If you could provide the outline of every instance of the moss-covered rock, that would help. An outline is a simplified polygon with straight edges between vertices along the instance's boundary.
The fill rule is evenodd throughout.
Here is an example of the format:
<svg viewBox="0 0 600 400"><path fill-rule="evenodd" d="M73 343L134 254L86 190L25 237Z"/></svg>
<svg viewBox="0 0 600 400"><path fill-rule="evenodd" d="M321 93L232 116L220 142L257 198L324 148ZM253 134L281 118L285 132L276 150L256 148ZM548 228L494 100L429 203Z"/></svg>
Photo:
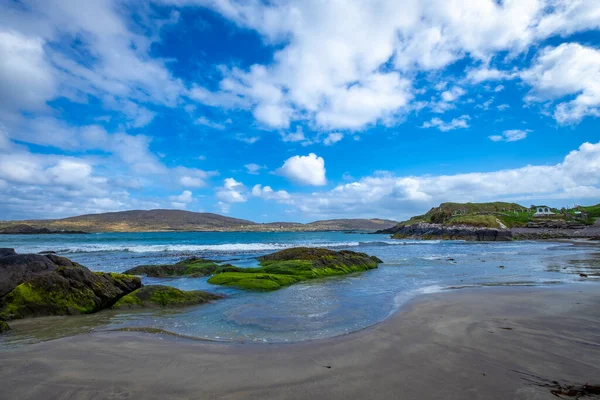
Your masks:
<svg viewBox="0 0 600 400"><path fill-rule="evenodd" d="M4 321L1 321L0 319L0 333L2 333L6 332L10 330L10 326Z"/></svg>
<svg viewBox="0 0 600 400"><path fill-rule="evenodd" d="M145 286L121 298L118 302L113 305L113 309L152 307L187 306L206 303L206 302L222 298L224 296L201 291L184 291L173 287L160 285Z"/></svg>
<svg viewBox="0 0 600 400"><path fill-rule="evenodd" d="M326 249L300 247L281 251L259 258L261 268L238 268L234 271L217 273L207 281L213 284L232 286L249 290L275 290L302 281L310 279L342 275L369 270L377 267L381 260L363 253L348 251L334 251Z"/></svg>
<svg viewBox="0 0 600 400"><path fill-rule="evenodd" d="M122 274L94 272L65 258L54 255L36 255L30 254L20 255L12 254L0 258L0 320L7 321L21 318L54 315L67 315L91 313L113 305L118 299L141 286L140 277Z"/></svg>
<svg viewBox="0 0 600 400"><path fill-rule="evenodd" d="M193 257L186 259L174 264L148 265L141 265L125 271L126 274L139 275L144 275L150 277L200 277L210 275L216 272L220 272L232 266L228 264L226 265L220 265L211 260Z"/></svg>

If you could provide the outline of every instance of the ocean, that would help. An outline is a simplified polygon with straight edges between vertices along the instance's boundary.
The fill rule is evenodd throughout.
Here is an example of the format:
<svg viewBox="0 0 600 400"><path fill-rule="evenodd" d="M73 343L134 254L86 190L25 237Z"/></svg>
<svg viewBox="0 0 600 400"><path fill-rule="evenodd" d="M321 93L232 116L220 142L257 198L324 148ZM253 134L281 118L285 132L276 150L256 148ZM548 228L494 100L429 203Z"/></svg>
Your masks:
<svg viewBox="0 0 600 400"><path fill-rule="evenodd" d="M200 256L244 267L257 267L256 257L286 248L298 246L317 246L336 250L347 249L377 256L385 262L376 269L363 273L300 283L274 292L250 292L208 284L206 278L143 278L143 284L164 284L187 290L197 289L225 294L227 298L199 306L167 310L147 310L131 312L103 311L92 315L30 319L11 323L15 329L0 338L0 347L5 348L81 333L121 329L157 329L194 338L223 341L264 342L292 342L331 337L359 330L380 322L412 298L420 294L471 287L511 285L559 285L565 283L588 284L592 281L600 281L596 277L582 278L579 273L598 272L597 248L583 243L518 241L508 242L418 241L390 239L388 235L334 232L275 232L271 233L241 232L162 232L158 233L103 233L79 235L0 235L0 247L12 247L19 253L34 253L51 250L80 263L94 271L121 272L141 264L161 264L175 262L189 256Z"/></svg>

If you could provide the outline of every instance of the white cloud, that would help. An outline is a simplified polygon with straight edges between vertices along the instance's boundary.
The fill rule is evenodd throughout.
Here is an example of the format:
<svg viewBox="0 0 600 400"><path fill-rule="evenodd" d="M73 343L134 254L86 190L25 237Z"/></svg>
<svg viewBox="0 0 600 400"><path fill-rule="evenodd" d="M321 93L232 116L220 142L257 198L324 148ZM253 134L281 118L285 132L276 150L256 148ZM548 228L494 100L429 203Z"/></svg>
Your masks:
<svg viewBox="0 0 600 400"><path fill-rule="evenodd" d="M417 213L422 213L431 207L445 201L467 202L498 201L520 201L526 205L530 202L557 199L584 199L597 200L600 196L600 142L594 144L585 143L567 155L562 162L554 165L529 165L519 168L487 172L462 173L453 175L413 176L394 176L388 173L363 178L357 181L341 185L329 191L306 194L291 194L291 200L298 210L311 215L332 217L346 215L369 217L375 215L405 219Z"/></svg>
<svg viewBox="0 0 600 400"><path fill-rule="evenodd" d="M179 208L184 208L188 205L187 204L193 201L192 192L188 190L184 190L180 195L170 196L169 195L169 200L171 200L171 203L174 207Z"/></svg>
<svg viewBox="0 0 600 400"><path fill-rule="evenodd" d="M10 110L21 111L19 110L32 111L44 108L47 100L51 99L56 93L57 88L56 77L51 67L46 60L43 47L44 41L38 36L27 36L15 31L0 31L0 107L3 111Z"/></svg>
<svg viewBox="0 0 600 400"><path fill-rule="evenodd" d="M497 106L497 108L499 111L503 111L511 107L509 106L511 105L505 104L501 104Z"/></svg>
<svg viewBox="0 0 600 400"><path fill-rule="evenodd" d="M554 117L559 123L577 122L587 115L600 116L600 50L575 43L564 43L557 47L547 47L541 51L534 62L533 66L521 74L522 79L532 86L532 91L528 97L529 101L540 101L561 99L567 96L575 96L574 99L561 102L555 108Z"/></svg>
<svg viewBox="0 0 600 400"><path fill-rule="evenodd" d="M260 170L265 168L267 167L263 166L253 163L249 163L251 164L246 164L245 167L247 171L248 174L258 175Z"/></svg>
<svg viewBox="0 0 600 400"><path fill-rule="evenodd" d="M205 117L198 117L194 122L194 124L199 125L207 126L208 127L219 130L223 130L225 129L225 125L211 121Z"/></svg>
<svg viewBox="0 0 600 400"><path fill-rule="evenodd" d="M287 191L283 190L274 191L270 186L266 186L262 187L262 185L258 184L253 187L251 192L253 196L258 197L269 200L274 200L278 202L285 203L289 203L291 196Z"/></svg>
<svg viewBox="0 0 600 400"><path fill-rule="evenodd" d="M476 84L481 83L487 81L494 81L512 79L517 77L517 73L513 71L502 71L494 68L490 68L486 64L477 68L471 68L467 69L467 73L466 78L469 82Z"/></svg>
<svg viewBox="0 0 600 400"><path fill-rule="evenodd" d="M344 135L338 132L332 132L334 133L329 133L325 139L324 138L323 143L327 146L329 146L334 144L342 140Z"/></svg>
<svg viewBox="0 0 600 400"><path fill-rule="evenodd" d="M162 59L150 57L151 44L159 38L158 33L163 25L177 21L175 13L165 19L147 18L147 10L142 10L135 27L129 20L135 10L122 7L113 0L93 2L87 4L65 0L50 2L30 0L24 0L17 3L3 2L0 24L3 28L0 33L0 101L4 110L39 110L49 100L61 96L77 102L87 102L87 95L93 95L100 99L106 107L122 113L130 126L142 127L152 120L154 113L139 103L146 103L174 107L179 103L180 96L186 91L182 82L171 75ZM85 62L90 55L94 62Z"/></svg>
<svg viewBox="0 0 600 400"><path fill-rule="evenodd" d="M439 118L436 117L427 122L423 123L422 128L430 128L434 127L444 132L456 129L463 128L469 128L468 120L471 118L467 115L463 115L455 119L454 117L450 122L445 122Z"/></svg>
<svg viewBox="0 0 600 400"><path fill-rule="evenodd" d="M489 139L496 142L502 141L509 142L517 141L525 139L529 133L533 131L528 129L522 130L516 129L518 130L506 130L500 135L495 135L489 136Z"/></svg>
<svg viewBox="0 0 600 400"><path fill-rule="evenodd" d="M277 173L293 181L304 185L321 186L327 184L326 176L325 163L323 158L311 152L308 156L294 156L287 159L284 163L282 167L277 170Z"/></svg>
<svg viewBox="0 0 600 400"><path fill-rule="evenodd" d="M465 94L466 94L466 91L460 87L456 86L452 88L452 89L442 92L441 96L443 101L446 102L453 102Z"/></svg>
<svg viewBox="0 0 600 400"><path fill-rule="evenodd" d="M281 137L284 142L297 142L306 140L306 138L303 132L303 128L301 126L297 126L295 132L286 132L284 131L280 132Z"/></svg>
<svg viewBox="0 0 600 400"><path fill-rule="evenodd" d="M246 202L247 198L245 194L247 188L241 183L232 178L226 178L224 181L224 185L217 190L216 194L218 199L223 203L229 204L233 203Z"/></svg>
<svg viewBox="0 0 600 400"><path fill-rule="evenodd" d="M247 136L240 134L238 134L235 136L236 140L249 144L253 144L260 140L260 137L256 136Z"/></svg>
<svg viewBox="0 0 600 400"><path fill-rule="evenodd" d="M411 79L415 71L439 70L468 56L483 65L468 72L468 80L477 83L487 80L509 79L516 76L514 71L502 71L489 66L490 60L499 53L506 52L513 58L546 38L596 28L600 5L594 1L532 0L515 1L409 0L399 2L395 0L381 0L375 5L362 1L327 2L315 0L291 0L275 3L230 1L211 2L207 4L242 27L257 30L267 43L281 46L270 65L254 65L246 70L234 68L226 72L219 91L202 95L206 104L228 104L245 102L244 106L251 109L259 122L275 128L288 127L291 121L308 119L316 128L359 130L376 123L388 123L409 110L413 94Z"/></svg>

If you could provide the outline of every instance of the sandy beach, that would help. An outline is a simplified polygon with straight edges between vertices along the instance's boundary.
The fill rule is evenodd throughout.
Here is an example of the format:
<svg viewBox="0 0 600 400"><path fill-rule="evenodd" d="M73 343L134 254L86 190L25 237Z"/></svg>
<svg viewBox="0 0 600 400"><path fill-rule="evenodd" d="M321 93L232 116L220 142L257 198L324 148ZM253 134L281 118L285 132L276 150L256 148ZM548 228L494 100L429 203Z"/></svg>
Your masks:
<svg viewBox="0 0 600 400"><path fill-rule="evenodd" d="M459 290L419 296L384 322L359 332L331 339L291 344L264 345L211 343L164 335L129 332L96 333L54 340L0 353L0 382L3 399L160 399L171 398L194 399L366 399L554 399L547 384L554 380L562 384L599 384L600 377L600 292L593 283L553 287L513 287Z"/></svg>

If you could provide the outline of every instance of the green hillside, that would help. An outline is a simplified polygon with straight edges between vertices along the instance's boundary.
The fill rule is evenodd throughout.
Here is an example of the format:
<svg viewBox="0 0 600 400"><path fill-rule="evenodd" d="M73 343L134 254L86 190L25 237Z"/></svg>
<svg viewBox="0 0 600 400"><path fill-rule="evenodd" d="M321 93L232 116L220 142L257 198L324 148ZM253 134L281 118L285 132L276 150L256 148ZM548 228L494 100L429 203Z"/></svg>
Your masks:
<svg viewBox="0 0 600 400"><path fill-rule="evenodd" d="M404 225L410 225L422 222L450 225L464 225L493 228L509 228L525 226L530 222L547 219L556 220L571 220L575 218L575 211L582 211L588 213L589 218L581 223L593 223L594 218L600 218L600 205L590 206L582 206L567 210L562 210L551 208L555 215L540 218L532 217L536 210L514 203L500 202L478 203L459 203L447 202L431 209L425 214L413 217L406 221L400 223Z"/></svg>

